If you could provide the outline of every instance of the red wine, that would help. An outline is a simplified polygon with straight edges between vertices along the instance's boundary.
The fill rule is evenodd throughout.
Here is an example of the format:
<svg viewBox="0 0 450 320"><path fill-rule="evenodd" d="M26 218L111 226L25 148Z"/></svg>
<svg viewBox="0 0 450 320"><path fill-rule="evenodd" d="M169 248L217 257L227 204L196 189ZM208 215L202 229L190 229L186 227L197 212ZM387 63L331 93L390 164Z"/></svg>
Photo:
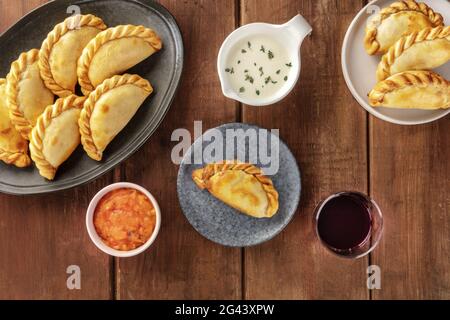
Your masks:
<svg viewBox="0 0 450 320"><path fill-rule="evenodd" d="M363 195L356 193L347 193L341 193L327 201L323 205L318 216L317 229L319 235L323 242L332 248L339 250L349 250L363 245L369 239L372 225L372 220L368 201Z"/></svg>

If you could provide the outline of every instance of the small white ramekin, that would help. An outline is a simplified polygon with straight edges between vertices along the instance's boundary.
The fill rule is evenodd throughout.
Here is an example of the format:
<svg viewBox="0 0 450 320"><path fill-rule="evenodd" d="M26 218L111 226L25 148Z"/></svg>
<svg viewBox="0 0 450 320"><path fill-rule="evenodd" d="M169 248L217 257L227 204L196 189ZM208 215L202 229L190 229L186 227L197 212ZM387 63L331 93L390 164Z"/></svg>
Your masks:
<svg viewBox="0 0 450 320"><path fill-rule="evenodd" d="M91 201L88 208L86 216L86 225L89 236L93 242L100 250L109 255L122 258L127 257L135 256L143 252L150 247L155 240L159 232L161 223L161 214L159 206L152 194L144 188L136 184L125 182L121 182L109 185L98 192ZM136 189L146 195L153 205L155 209L156 217L156 224L153 233L146 243L135 249L128 251L122 251L114 249L105 244L98 234L95 228L93 219L95 210L99 202L105 195L114 190L123 188Z"/></svg>

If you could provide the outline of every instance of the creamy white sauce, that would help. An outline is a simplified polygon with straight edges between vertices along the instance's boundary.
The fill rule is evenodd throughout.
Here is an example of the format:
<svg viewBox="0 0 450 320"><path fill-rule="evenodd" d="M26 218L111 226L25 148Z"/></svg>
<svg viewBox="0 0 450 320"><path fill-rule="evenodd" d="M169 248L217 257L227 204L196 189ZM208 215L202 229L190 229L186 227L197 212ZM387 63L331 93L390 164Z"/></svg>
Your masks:
<svg viewBox="0 0 450 320"><path fill-rule="evenodd" d="M287 82L291 72L294 68L286 50L284 46L275 39L265 35L255 35L244 39L239 42L231 49L226 61L225 72L232 87L238 95L245 98L264 99L275 95Z"/></svg>

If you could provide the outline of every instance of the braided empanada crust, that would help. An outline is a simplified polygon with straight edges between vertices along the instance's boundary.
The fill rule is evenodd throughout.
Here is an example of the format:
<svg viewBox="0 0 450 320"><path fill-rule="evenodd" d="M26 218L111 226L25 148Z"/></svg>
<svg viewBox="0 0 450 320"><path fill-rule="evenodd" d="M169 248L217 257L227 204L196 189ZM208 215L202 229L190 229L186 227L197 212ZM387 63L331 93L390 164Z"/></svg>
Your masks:
<svg viewBox="0 0 450 320"><path fill-rule="evenodd" d="M81 142L85 151L87 152L88 156L95 160L100 161L103 156L103 152L97 148L94 142L91 130L90 123L91 117L97 102L105 93L121 86L130 84L141 88L151 93L153 89L148 81L137 75L125 74L121 76L118 75L106 80L91 93L85 102L80 116L79 123L81 138Z"/></svg>
<svg viewBox="0 0 450 320"><path fill-rule="evenodd" d="M444 25L443 18L441 14L437 13L431 8L429 6L422 2L419 3L413 0L405 0L392 3L391 5L382 9L376 16L378 24L380 24L386 19L392 15L401 12L408 11L412 11L421 13L427 17L433 27L442 26ZM364 43L365 48L368 54L372 55L385 53L385 51L381 49L381 45L377 39L378 25L373 23L368 24L365 32Z"/></svg>
<svg viewBox="0 0 450 320"><path fill-rule="evenodd" d="M10 72L7 76L7 102L10 112L10 117L11 121L18 131L20 132L24 139L28 140L32 129L32 124L25 118L24 114L20 109L18 100L19 98L19 83L21 79L22 73L26 70L27 66L32 64L38 61L39 51L38 49L33 49L29 51L21 54L18 59L12 63Z"/></svg>
<svg viewBox="0 0 450 320"><path fill-rule="evenodd" d="M110 28L100 33L93 39L89 43L84 50L78 62L78 67L77 71L79 83L84 94L87 95L95 89L89 77L89 71L93 58L103 45L109 42L123 38L139 38L150 44L150 45L155 51L159 51L162 47L162 42L161 40L154 30L143 26L125 25L122 25ZM114 64L114 61L110 62Z"/></svg>
<svg viewBox="0 0 450 320"><path fill-rule="evenodd" d="M27 153L27 150L24 150L24 152L13 152L9 150L6 150L0 147L0 160L10 165L15 165L15 166L20 168L27 167L31 164L31 160ZM0 78L0 86L6 85L6 79L4 79ZM5 99L5 97L0 97L0 99Z"/></svg>
<svg viewBox="0 0 450 320"><path fill-rule="evenodd" d="M81 110L86 97L80 97L75 95L71 95L67 97L58 99L53 105L47 107L42 115L38 119L36 126L32 129L30 144L30 155L39 171L40 175L50 180L54 179L57 169L50 164L43 153L43 143L47 128L49 127L53 120L59 116L64 112L70 109L76 108Z"/></svg>
<svg viewBox="0 0 450 320"><path fill-rule="evenodd" d="M437 106L435 109L441 108L444 109L450 108L450 82L435 72L429 71L408 71L396 74L376 84L375 86L368 95L368 99L371 106L377 107L381 106L385 106L385 96L388 94L398 90L404 89L408 87L417 88L424 88L430 86L437 86L442 88L441 92L444 97L444 105Z"/></svg>
<svg viewBox="0 0 450 320"><path fill-rule="evenodd" d="M266 217L271 217L278 211L279 203L278 201L279 197L278 193L275 188L271 179L265 175L261 169L253 164L241 162L237 160L225 160L225 161L208 164L202 169L193 171L192 179L200 189L210 189L210 179L217 174L230 170L239 170L253 176L261 183L262 187L266 194L269 204L266 211Z"/></svg>
<svg viewBox="0 0 450 320"><path fill-rule="evenodd" d="M31 160L28 154L23 153L11 152L0 148L0 160L1 160L7 164L16 166L16 167L20 168L24 168L30 166L31 162Z"/></svg>
<svg viewBox="0 0 450 320"><path fill-rule="evenodd" d="M57 24L44 41L41 48L39 56L39 64L41 76L44 81L46 86L56 95L63 97L73 94L74 92L63 87L55 81L50 64L50 56L53 48L58 41L66 34L71 31L84 27L92 27L101 30L105 30L107 27L101 18L100 18L90 14L86 15L77 15L67 18L64 22Z"/></svg>
<svg viewBox="0 0 450 320"><path fill-rule="evenodd" d="M401 56L409 49L416 45L427 41L446 40L448 41L448 48L450 48L450 26L446 26L444 27L440 26L435 28L426 28L418 32L414 32L407 36L403 37L396 42L382 58L377 69L377 80L381 81L391 76L391 67L397 60ZM433 68L437 67L441 64L434 65L435 61L429 61ZM448 57L450 57L450 50L448 50ZM401 71L407 71L412 69L400 70Z"/></svg>

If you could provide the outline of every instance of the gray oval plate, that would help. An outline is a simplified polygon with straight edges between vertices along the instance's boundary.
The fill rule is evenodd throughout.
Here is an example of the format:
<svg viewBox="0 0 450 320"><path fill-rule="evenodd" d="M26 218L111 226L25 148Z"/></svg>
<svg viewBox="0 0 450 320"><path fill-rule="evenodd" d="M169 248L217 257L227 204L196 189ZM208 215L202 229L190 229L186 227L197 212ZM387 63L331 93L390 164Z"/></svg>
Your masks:
<svg viewBox="0 0 450 320"><path fill-rule="evenodd" d="M144 25L153 28L162 38L164 49L127 72L138 74L150 81L155 90L151 97L147 100L129 124L108 147L102 162L92 161L79 147L66 163L59 168L55 181L49 182L40 176L35 168L20 169L0 163L0 192L15 194L34 194L51 192L71 188L85 183L102 175L127 158L145 143L162 121L168 110L173 99L180 80L183 66L183 46L181 34L175 20L165 8L155 2L144 0L86 0L82 1L60 0L46 4L25 16L0 37L0 51L2 55L0 62L0 77L4 78L9 71L10 65L18 56L22 52L35 48L40 48L42 42L55 25L68 17L73 5L79 6L82 14L91 13L102 18L109 27L124 24Z"/></svg>
<svg viewBox="0 0 450 320"><path fill-rule="evenodd" d="M177 184L178 195L181 207L186 217L196 231L208 239L222 245L236 247L245 247L259 244L271 239L284 229L294 215L300 199L301 185L300 172L294 156L284 142L268 131L259 127L240 123L229 123L216 128L225 136L226 129L243 129L236 134L242 138L246 134L248 129L255 129L258 133L262 130L267 133L266 144L252 143L250 139L246 139L244 146L238 147L237 143L233 143L230 149L234 149L235 154L241 154L240 160L249 161L249 150L254 152L257 145L261 151L262 145L267 145L269 154L272 152L270 145L271 139L277 139L279 143L279 169L275 174L270 176L279 194L279 211L271 218L258 219L240 213L214 197L207 190L200 190L194 183L191 177L192 171L214 161L206 155L200 164L194 164L194 154L201 154L212 140L213 130L207 130L202 137L196 140L184 157L179 169ZM264 170L262 158L258 155L255 163ZM225 140L223 146L224 159L234 159L235 157L227 156Z"/></svg>

